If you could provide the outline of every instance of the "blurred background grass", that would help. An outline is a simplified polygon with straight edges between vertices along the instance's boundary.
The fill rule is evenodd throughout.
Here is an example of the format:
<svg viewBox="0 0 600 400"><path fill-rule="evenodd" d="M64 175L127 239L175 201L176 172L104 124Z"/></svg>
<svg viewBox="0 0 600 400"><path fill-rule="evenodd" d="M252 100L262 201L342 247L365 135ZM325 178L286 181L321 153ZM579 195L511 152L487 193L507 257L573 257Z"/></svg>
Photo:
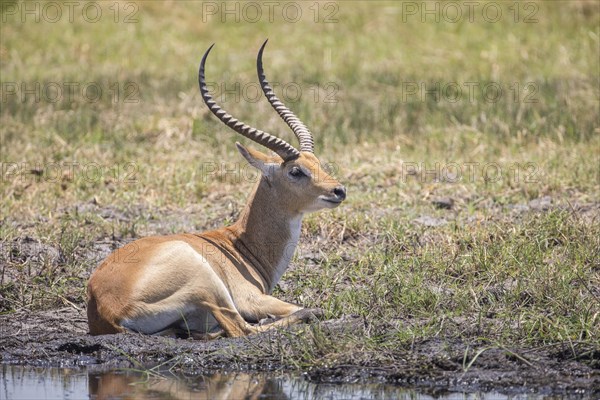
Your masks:
<svg viewBox="0 0 600 400"><path fill-rule="evenodd" d="M216 43L207 64L207 79L215 83L218 101L232 114L250 124L293 142L292 136L262 97L256 102L255 56L261 43L269 37L264 59L268 80L281 84L275 90L314 132L319 157L334 164L337 176L349 187L349 201L338 210L307 217L303 231L304 253L318 250L322 254L316 271L299 255L286 279L288 290L281 297L327 308L333 315L347 312L422 316L430 312L476 315L491 307L503 318L524 318L529 324L504 324L504 334L555 340L588 335L598 326L597 293L584 286L598 287L597 234L600 141L599 104L600 4L592 1L483 2L474 10L472 23L465 13L454 23L452 10L422 17L422 9L444 8L445 2L282 2L274 9L272 22L264 2L260 20L241 2L227 3L239 13L225 14L225 3L188 1L102 2L99 22L88 22L83 16L84 1L75 5L73 22L65 15L51 23L42 11L52 2L37 2L41 15L22 14L26 3L3 1L0 49L2 96L0 115L3 175L0 231L5 244L29 236L58 248L64 256L60 275L55 267L33 276L21 261L8 266L21 273L22 285L13 280L3 286L4 309L47 307L64 301L82 305L84 284L95 264L81 249L102 241L120 243L143 235L209 228L233 221L253 182L231 172L241 160L232 143L241 139L216 121L201 101L197 86L197 66L208 45ZM553 212L540 219L515 217L511 210L545 196L563 211L574 205L589 207L585 218L570 218ZM487 180L478 166L473 179L445 183L437 165L493 164L504 172L502 179ZM44 90L71 83L103 89L97 101L87 99L80 89L54 102ZM452 222L436 230L415 226L413 220L424 214ZM431 203L432 196L450 196L455 202L452 211L437 210ZM565 318L556 330L541 316L549 306ZM497 84L504 92L494 101L487 101L480 88ZM489 3L503 12L496 22L487 21L481 10ZM40 84L40 100L22 90ZM437 318L422 334L442 331ZM462 98L453 102L452 83L459 86ZM533 279L532 290L510 282ZM546 280L548 268L560 277L553 283ZM415 174L407 174L407 162L419 165ZM339 289L340 267L349 280ZM539 300L533 312L525 295ZM236 83L247 92L223 93L224 89L235 90ZM490 287L510 296L489 296ZM547 292L565 303L548 303ZM564 312L591 316L581 321ZM567 283L587 279L575 289ZM422 90L437 90L439 100ZM498 263L490 264L489 247ZM294 23L296 7L303 15ZM470 98L469 86L478 85ZM328 290L335 298L322 298Z"/></svg>
<svg viewBox="0 0 600 400"><path fill-rule="evenodd" d="M118 163L137 162L140 172L178 162L213 161L212 155L235 157L232 143L239 138L218 124L200 101L196 80L198 59L212 42L218 43L208 64L208 79L216 83L217 92L229 89L239 94L219 97L229 111L248 123L293 140L265 101L247 102L256 98L255 55L264 38L271 38L265 56L268 78L287 89L280 94L313 129L321 156L344 154L361 144L393 143L400 147L397 156L426 162L422 156L434 154L460 163L467 151L483 147L482 161L506 149L512 154L525 146L551 143L574 150L575 163L579 157L582 143L598 144L599 31L600 15L594 1L522 2L519 6L490 2L503 13L497 22L490 22L480 6L453 23L452 8L433 15L420 15L424 9L443 8L444 3L395 2L309 3L285 3L273 8L271 23L268 6L261 5L262 17L254 24L254 10L239 2L227 7L240 12L227 14L225 5L217 2L102 2L102 17L93 24L94 10L77 3L70 19L64 6L58 22L50 22L54 13L48 2L36 2L40 15L26 13L25 3L3 2L1 57L3 90L2 119L3 162L100 162L105 169ZM40 101L24 91L39 83ZM48 101L57 85L64 91L57 101ZM48 198L24 194L28 205ZM489 85L497 85L503 90L496 101L485 101L498 95ZM67 83L80 84L70 99ZM102 197L102 188L94 184L89 189ZM17 84L16 95L8 91L10 84ZM336 158L337 163L346 163L352 157ZM296 7L301 7L301 17L295 18ZM462 97L454 102L457 86ZM436 91L438 99L425 90Z"/></svg>

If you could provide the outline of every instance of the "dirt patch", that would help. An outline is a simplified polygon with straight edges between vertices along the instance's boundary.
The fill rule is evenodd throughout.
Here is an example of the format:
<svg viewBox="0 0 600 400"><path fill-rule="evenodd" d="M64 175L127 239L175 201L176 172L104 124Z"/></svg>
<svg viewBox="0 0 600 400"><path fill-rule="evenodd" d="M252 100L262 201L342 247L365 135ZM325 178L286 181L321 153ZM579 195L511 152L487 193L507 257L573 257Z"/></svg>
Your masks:
<svg viewBox="0 0 600 400"><path fill-rule="evenodd" d="M216 370L263 371L294 369L292 363L285 359L285 348L298 340L303 342L317 332L332 339L350 334L355 335L365 328L362 319L353 317L324 321L315 326L304 325L285 330L238 339L221 339L208 342L128 334L109 335L95 337L88 335L85 313L72 307L49 311L33 313L20 312L0 317L0 361L4 363L37 366L59 366L65 368L87 367L96 370L157 365L163 363L172 364L174 371L185 373ZM327 365L319 365L304 369L305 376L309 381L335 383L378 382L396 384L424 389L428 391L496 391L508 394L522 393L563 394L593 397L600 394L600 348L576 343L567 343L528 349L511 349L488 346L471 347L459 341L424 340L413 343L410 348L393 350L383 357L359 349L356 354L345 353Z"/></svg>

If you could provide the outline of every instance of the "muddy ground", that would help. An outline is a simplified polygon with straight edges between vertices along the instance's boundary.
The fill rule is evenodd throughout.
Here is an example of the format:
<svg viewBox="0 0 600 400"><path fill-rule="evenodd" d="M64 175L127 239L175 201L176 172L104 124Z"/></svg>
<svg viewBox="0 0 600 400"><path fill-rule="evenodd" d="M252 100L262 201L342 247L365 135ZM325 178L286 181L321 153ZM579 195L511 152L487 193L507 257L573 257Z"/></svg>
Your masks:
<svg viewBox="0 0 600 400"><path fill-rule="evenodd" d="M127 334L110 335L94 337L87 334L85 311L69 308L34 313L22 312L0 316L0 359L2 363L36 366L54 366L66 368L86 367L97 371L114 368L140 367L137 362L149 367L163 363L177 372L186 373L215 370L270 371L284 368L277 352L272 351L273 345L293 341L295 337L310 335L313 325L298 326L289 330L236 339L220 339L208 342ZM308 369L304 375L309 381L336 383L375 382L388 383L417 388L433 394L449 391L495 391L508 394L531 393L597 398L600 394L600 349L575 343L549 346L531 349L490 349L479 355L465 373L464 358L466 346L459 342L428 340L414 343L411 349L396 351L392 360L358 364L338 360L334 366ZM320 322L319 330L328 335L342 335L346 332L364 329L364 321L357 317ZM472 360L475 351L471 348L469 353ZM240 349L254 349L250 354Z"/></svg>
<svg viewBox="0 0 600 400"><path fill-rule="evenodd" d="M493 391L508 394L533 393L574 396L584 398L600 398L600 346L587 343L567 342L535 348L498 348L483 341L466 343L456 339L417 340L408 348L392 349L383 356L376 354L347 355L310 368L311 362L288 362L282 346L297 350L308 342L315 333L328 336L330 344L349 332L355 337L362 337L360 333L374 328L360 318L351 316L239 339L220 339L208 342L127 334L94 337L87 334L87 320L78 292L64 294L64 303L72 305L61 309L49 304L46 311L19 311L0 315L0 363L34 366L73 368L85 367L93 371L144 366L149 368L161 364L181 374L209 372L217 370L258 371L290 370L296 364L295 372L314 382L343 383L371 382L386 383L416 388L427 393ZM65 260L62 250L44 244L25 235L3 247L18 263L31 259L35 264L59 267ZM87 260L92 267L115 247L132 239L119 237L106 242L98 240L86 247L76 247L71 255ZM171 214L150 221L146 230L162 232L167 229L155 224L168 219L178 232L209 228L211 224L203 221L198 225L189 225L191 220L199 219L199 213L190 218L189 212L182 216ZM510 206L507 213L498 213L517 219L522 213L544 211L552 204L551 198L543 198L525 205ZM81 206L79 212L87 207L109 220L131 220L133 216L120 214L109 208L99 209L94 204ZM600 204L593 203L576 207L581 218L596 218L600 209ZM10 275L17 270L6 269L2 276L4 284L20 277ZM81 276L72 276L83 285L89 276L89 270L80 270ZM433 225L439 220L429 217L420 219L414 223ZM415 321L399 320L385 322L391 325L410 324ZM460 327L467 324L459 319L446 322ZM304 255L311 258L311 244L305 244ZM315 340L315 346L328 342ZM0 295L0 305L7 301ZM385 330L385 325L375 328Z"/></svg>

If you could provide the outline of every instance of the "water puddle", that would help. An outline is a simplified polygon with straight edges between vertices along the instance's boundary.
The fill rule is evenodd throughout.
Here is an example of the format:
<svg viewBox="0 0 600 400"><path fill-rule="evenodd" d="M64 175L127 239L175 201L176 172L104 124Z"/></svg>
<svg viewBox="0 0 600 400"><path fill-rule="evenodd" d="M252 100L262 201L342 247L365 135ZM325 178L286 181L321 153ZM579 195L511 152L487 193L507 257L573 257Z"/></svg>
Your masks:
<svg viewBox="0 0 600 400"><path fill-rule="evenodd" d="M211 375L193 376L172 376L168 372L159 374L139 371L129 371L89 372L85 370L79 370L55 368L38 368L2 365L0 380L0 399L15 400L48 399L115 399L170 399L185 400L239 399L329 399L333 400L360 399L399 399L422 400L436 399L459 400L543 399L543 396L531 395L508 396L497 393L452 393L436 397L413 390L390 385L362 384L346 384L340 385L311 383L299 376L238 373L216 373Z"/></svg>

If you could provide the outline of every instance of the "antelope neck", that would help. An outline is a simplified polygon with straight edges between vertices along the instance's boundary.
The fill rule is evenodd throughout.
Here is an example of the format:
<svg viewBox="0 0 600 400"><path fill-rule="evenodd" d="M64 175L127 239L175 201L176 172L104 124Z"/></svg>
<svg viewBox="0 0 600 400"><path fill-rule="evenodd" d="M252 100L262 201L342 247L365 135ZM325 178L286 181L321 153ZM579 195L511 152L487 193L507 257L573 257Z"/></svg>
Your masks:
<svg viewBox="0 0 600 400"><path fill-rule="evenodd" d="M303 214L299 213L290 214L282 209L276 195L265 178L261 178L236 224L238 235L235 246L250 265L262 278L265 284L263 291L270 294L287 268L296 248L300 234Z"/></svg>

